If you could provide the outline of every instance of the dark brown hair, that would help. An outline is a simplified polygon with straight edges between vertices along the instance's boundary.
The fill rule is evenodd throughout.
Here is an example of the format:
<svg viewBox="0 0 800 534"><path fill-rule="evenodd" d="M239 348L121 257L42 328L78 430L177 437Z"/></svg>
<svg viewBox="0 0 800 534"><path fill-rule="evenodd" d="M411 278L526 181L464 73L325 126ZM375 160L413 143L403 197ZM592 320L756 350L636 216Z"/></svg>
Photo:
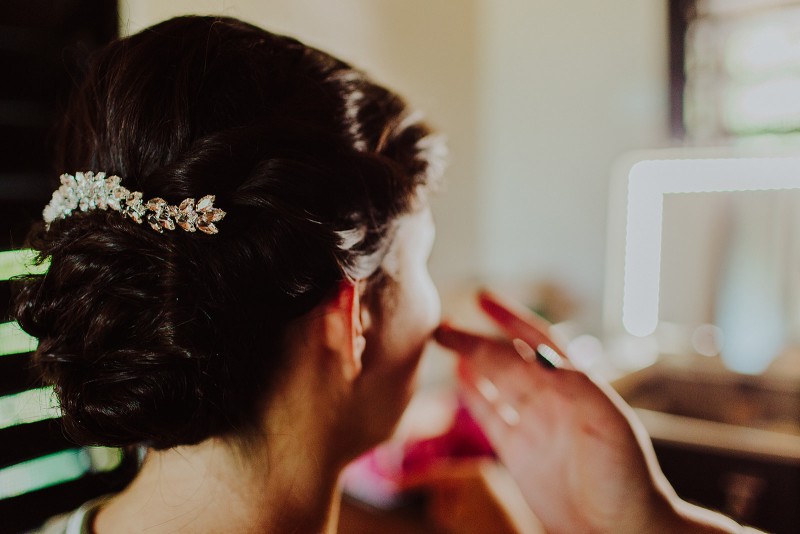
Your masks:
<svg viewBox="0 0 800 534"><path fill-rule="evenodd" d="M45 378L54 385L63 410L65 430L79 443L113 445L144 443L157 448L196 443L208 437L247 431L260 399L280 375L282 333L287 322L311 310L342 281L375 275L399 217L410 212L433 177L431 131L410 114L404 101L343 62L299 42L229 18L181 16L110 44L95 57L71 100L61 128L57 167L66 172L93 170L121 176L127 188L177 204L184 198L216 194L216 205L228 212L216 236L176 231L161 234L112 212L98 210L75 215L32 230L31 245L51 264L47 274L21 280L15 315L24 329L41 340L35 358Z"/></svg>

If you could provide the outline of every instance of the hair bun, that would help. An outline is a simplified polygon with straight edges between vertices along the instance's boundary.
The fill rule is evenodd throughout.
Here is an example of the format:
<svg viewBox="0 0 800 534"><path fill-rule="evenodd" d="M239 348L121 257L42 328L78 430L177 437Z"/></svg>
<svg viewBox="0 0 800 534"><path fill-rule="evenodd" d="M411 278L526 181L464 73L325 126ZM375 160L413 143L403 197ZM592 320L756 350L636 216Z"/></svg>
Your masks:
<svg viewBox="0 0 800 534"><path fill-rule="evenodd" d="M79 443L121 446L144 442L157 446L169 446L176 442L192 441L193 421L206 410L202 354L182 343L176 321L186 321L174 300L192 291L175 287L184 284L176 274L181 267L171 263L169 258L176 258L173 241L111 213L91 212L56 224L61 226L39 236L39 249L43 257L52 258L47 275L27 278L17 297L16 315L21 327L41 340L35 357L46 381L53 384L62 409L64 426L69 435Z"/></svg>

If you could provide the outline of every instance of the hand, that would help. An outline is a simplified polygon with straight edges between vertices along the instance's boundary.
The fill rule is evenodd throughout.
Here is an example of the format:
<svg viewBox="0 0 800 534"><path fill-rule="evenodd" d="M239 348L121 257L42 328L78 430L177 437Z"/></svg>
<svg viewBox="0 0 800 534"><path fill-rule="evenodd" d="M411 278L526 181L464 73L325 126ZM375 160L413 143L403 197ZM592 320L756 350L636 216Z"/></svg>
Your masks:
<svg viewBox="0 0 800 534"><path fill-rule="evenodd" d="M447 326L441 326L436 335L437 342L464 356L459 363L460 381L465 401L519 487L529 506L549 533L600 532L646 532L705 531L705 522L686 519L697 515L677 497L658 466L649 437L629 406L606 384L592 379L572 367L550 334L548 324L528 311L515 309L491 294L483 293L479 297L480 306L514 341L479 336ZM535 350L542 343L561 355L560 367L552 368L535 363ZM733 527L721 520L725 528L707 531L732 532Z"/></svg>
<svg viewBox="0 0 800 534"><path fill-rule="evenodd" d="M402 484L405 490L422 490L427 498L426 511L429 520L439 531L450 534L538 534L544 532L505 468L495 460L486 458L445 459L419 472L408 475Z"/></svg>

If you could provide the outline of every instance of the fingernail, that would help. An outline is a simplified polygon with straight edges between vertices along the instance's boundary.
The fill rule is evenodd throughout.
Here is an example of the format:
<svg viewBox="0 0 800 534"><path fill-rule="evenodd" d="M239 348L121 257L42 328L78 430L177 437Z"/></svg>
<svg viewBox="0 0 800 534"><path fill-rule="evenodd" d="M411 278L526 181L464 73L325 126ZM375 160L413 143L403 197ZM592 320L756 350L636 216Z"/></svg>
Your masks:
<svg viewBox="0 0 800 534"><path fill-rule="evenodd" d="M493 403L499 398L499 392L496 386L490 381L484 377L480 377L475 383L475 387L479 392L488 402Z"/></svg>
<svg viewBox="0 0 800 534"><path fill-rule="evenodd" d="M518 337L511 341L516 351L525 361L530 363L536 361L548 370L556 369L564 367L564 360L553 348L545 344L539 344L535 350L526 342Z"/></svg>
<svg viewBox="0 0 800 534"><path fill-rule="evenodd" d="M564 364L563 358L553 349L549 346L545 344L539 344L537 347L536 353L541 363L549 365L550 368L562 368Z"/></svg>
<svg viewBox="0 0 800 534"><path fill-rule="evenodd" d="M510 405L503 402L501 405L497 407L497 411L498 415L508 426L513 427L519 424L521 419L519 414L517 410Z"/></svg>
<svg viewBox="0 0 800 534"><path fill-rule="evenodd" d="M514 338L512 342L515 349L522 359L529 363L533 363L536 359L536 351L526 342L519 338Z"/></svg>

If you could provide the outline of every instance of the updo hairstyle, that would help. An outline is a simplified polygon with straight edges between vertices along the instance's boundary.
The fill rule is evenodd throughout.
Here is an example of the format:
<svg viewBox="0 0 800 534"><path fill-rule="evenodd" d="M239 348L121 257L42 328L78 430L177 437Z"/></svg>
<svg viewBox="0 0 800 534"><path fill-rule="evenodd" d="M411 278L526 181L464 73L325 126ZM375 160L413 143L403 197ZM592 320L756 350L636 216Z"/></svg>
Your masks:
<svg viewBox="0 0 800 534"><path fill-rule="evenodd" d="M344 280L375 278L399 217L416 209L436 174L438 146L428 127L411 114L403 100L340 60L292 39L276 35L234 19L217 17L181 17L158 24L133 36L113 42L92 59L69 104L60 129L56 169L63 172L100 171L121 176L125 187L176 204L188 197L216 194L216 205L227 212L216 236L175 230L161 234L109 210L80 213L32 229L30 244L50 266L46 275L22 278L14 311L23 329L40 340L34 359L60 400L66 432L78 443L117 446L144 444L157 448L196 443L210 436L246 432L252 427L257 407L281 372L282 334L288 322L313 309Z"/></svg>

